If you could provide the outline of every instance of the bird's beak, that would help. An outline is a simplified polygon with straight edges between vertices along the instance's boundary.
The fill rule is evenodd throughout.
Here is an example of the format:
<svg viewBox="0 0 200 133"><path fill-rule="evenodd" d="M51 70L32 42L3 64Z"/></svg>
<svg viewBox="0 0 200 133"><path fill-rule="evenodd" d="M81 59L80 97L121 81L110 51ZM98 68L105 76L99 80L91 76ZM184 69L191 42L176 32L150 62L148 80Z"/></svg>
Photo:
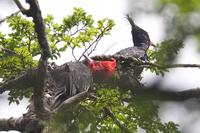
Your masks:
<svg viewBox="0 0 200 133"><path fill-rule="evenodd" d="M89 57L87 55L83 54L83 55L87 62L92 62L93 60Z"/></svg>

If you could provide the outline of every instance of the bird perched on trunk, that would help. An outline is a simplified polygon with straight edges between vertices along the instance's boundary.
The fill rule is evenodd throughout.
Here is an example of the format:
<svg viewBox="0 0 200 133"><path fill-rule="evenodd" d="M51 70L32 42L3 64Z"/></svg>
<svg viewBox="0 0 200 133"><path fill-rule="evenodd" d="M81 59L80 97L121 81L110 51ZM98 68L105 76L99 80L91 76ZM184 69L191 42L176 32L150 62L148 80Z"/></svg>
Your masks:
<svg viewBox="0 0 200 133"><path fill-rule="evenodd" d="M84 55L83 56L85 57L86 61L84 62L87 67L88 65L88 67L91 71L93 75L95 81L99 81L99 82L103 81L107 81L108 80L112 77L115 72L116 68L116 60L113 58L112 58L109 60L103 60L99 61L93 60L88 57Z"/></svg>
<svg viewBox="0 0 200 133"><path fill-rule="evenodd" d="M127 58L129 57L133 57L138 58L145 61L147 60L147 56L146 52L150 45L152 44L149 37L148 33L144 30L136 25L129 15L126 16L126 17L131 26L131 28L132 40L134 45L131 47L126 48L121 50L114 55L117 56L122 56ZM139 88L140 84L138 81L139 78L140 80L140 76L143 70L143 68L141 67L135 66L134 63L126 62L118 62L118 70L120 66L120 70L119 75L121 82L124 84L121 86L130 87L134 86L138 88Z"/></svg>
<svg viewBox="0 0 200 133"><path fill-rule="evenodd" d="M92 86L93 80L92 74L90 70L87 66L80 62L69 62L62 66L64 68L59 68L59 70L58 70L60 75L55 75L54 79L55 79L57 86L59 89L56 95L55 96L55 101L51 108L52 110L56 108L60 105L67 99L81 92L88 91L91 86ZM56 70L55 71L57 74ZM54 75L53 73L52 75Z"/></svg>

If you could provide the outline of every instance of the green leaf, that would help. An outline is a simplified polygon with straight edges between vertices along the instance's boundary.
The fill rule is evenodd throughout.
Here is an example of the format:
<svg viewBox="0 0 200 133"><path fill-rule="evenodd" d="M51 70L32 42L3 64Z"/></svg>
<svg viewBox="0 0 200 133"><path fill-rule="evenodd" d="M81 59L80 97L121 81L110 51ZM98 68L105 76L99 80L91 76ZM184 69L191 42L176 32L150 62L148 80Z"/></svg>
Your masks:
<svg viewBox="0 0 200 133"><path fill-rule="evenodd" d="M152 50L148 50L147 55L148 53L149 60L154 62L160 65L161 67L162 68L152 67L150 69L151 71L156 73L157 75L161 74L163 76L165 72L168 72L168 70L163 66L167 65L172 64L176 58L177 55L180 49L183 48L183 42L179 40L170 39L172 40L168 40L161 42L162 43L156 45L156 47Z"/></svg>

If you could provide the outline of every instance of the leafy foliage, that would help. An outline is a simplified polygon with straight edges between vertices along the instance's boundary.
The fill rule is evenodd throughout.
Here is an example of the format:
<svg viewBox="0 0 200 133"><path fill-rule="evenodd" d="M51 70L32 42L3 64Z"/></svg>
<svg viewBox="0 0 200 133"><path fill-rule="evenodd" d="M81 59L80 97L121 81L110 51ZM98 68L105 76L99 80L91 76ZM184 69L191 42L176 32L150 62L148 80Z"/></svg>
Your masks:
<svg viewBox="0 0 200 133"><path fill-rule="evenodd" d="M161 15L165 20L166 33L166 38L169 38L176 37L176 39L185 40L189 38L196 39L198 40L196 41L200 42L200 25L198 25L200 16L199 14L200 10L200 3L196 0L191 0L190 2L186 1L178 0L157 0L155 11L157 11L157 15ZM200 48L200 43L199 44L198 42L197 47Z"/></svg>
<svg viewBox="0 0 200 133"><path fill-rule="evenodd" d="M200 5L198 1L196 0L190 0L190 2L181 0L159 0L161 1L163 5L168 4L174 4L178 7L181 12L190 12L195 11L200 9Z"/></svg>
<svg viewBox="0 0 200 133"><path fill-rule="evenodd" d="M64 108L50 120L48 125L49 131L54 133L69 132L87 132L91 133L96 132L111 132L115 133L122 132L123 128L127 129L131 132L137 132L138 128L142 128L148 133L156 132L173 133L178 133L177 125L172 122L165 123L161 123L158 114L158 106L154 101L145 99L147 97L139 97L129 91L121 90L115 87L113 88L105 87L107 88L99 88L93 92L97 96L96 100L88 99L71 109ZM73 14L64 18L61 24L54 22L53 16L49 15L45 18L46 27L46 31L52 52L52 59L57 59L63 51L70 47L73 51L77 48L83 47L85 50L84 52L89 55L93 51L95 50L100 39L106 35L109 35L114 24L113 20L107 19L99 20L96 25L91 15L88 15L82 8L75 8ZM5 81L10 79L20 73L29 69L36 67L38 62L35 58L40 55L40 49L37 41L32 22L23 18L20 16L15 16L7 21L12 31L8 34L0 33L0 43L4 49L5 48L14 52L16 54L11 54L2 50L0 52L0 77ZM18 103L23 96L30 97L32 93L31 89L22 92L19 88L14 90L10 91L9 96L10 103L14 101ZM151 55L152 59L164 65L164 60L169 60L168 56L159 57L158 55L164 51L164 47L171 48L173 43L170 41L159 46L155 53ZM172 52L176 53L178 49L178 45L176 50L171 49ZM165 51L165 55L170 54ZM171 55L170 59L172 59Z"/></svg>
<svg viewBox="0 0 200 133"><path fill-rule="evenodd" d="M10 54L3 51L0 51L0 77L4 79L2 80L6 80L14 76L18 73L22 71L25 71L37 65L37 61L36 61L32 58L37 54L34 52L32 52L34 48L37 44L35 38L33 26L33 24L29 21L20 17L21 16L16 16L9 20L8 21L9 26L12 30L12 32L7 35L0 33L0 44L5 48L15 52L18 55L10 55ZM39 50L39 48L36 49Z"/></svg>
<svg viewBox="0 0 200 133"><path fill-rule="evenodd" d="M157 74L159 74L164 75L164 71L165 72L169 71L163 66L173 63L179 50L182 48L183 48L183 42L179 40L178 40L170 39L172 40L168 40L161 42L162 43L156 45L156 46L153 50L149 50L148 53L149 60L153 61L161 66L163 68L154 68L154 67L150 69L153 71Z"/></svg>
<svg viewBox="0 0 200 133"><path fill-rule="evenodd" d="M119 133L124 132L110 115L106 110L107 109L111 111L114 115L114 116L121 124L123 126L133 133L138 131L138 128L142 128L148 133L154 133L158 132L169 133L179 133L178 128L177 130L177 125L172 122L165 123L161 124L158 114L158 106L154 102L143 97L135 97L128 91L123 92L115 88L109 88L111 89L105 88L107 89L98 89L96 92L97 99L95 100L88 99L81 103L81 105L78 105L70 111L66 111L66 109L62 110L50 120L49 127L53 127L50 130L56 133L63 132L71 132L75 133L82 132L89 133L100 132L115 133Z"/></svg>
<svg viewBox="0 0 200 133"><path fill-rule="evenodd" d="M97 25L95 27L95 23L91 15L87 15L85 11L81 8L74 8L74 13L70 16L64 17L64 18L61 24L55 23L53 21L53 16L48 15L45 21L47 24L47 29L48 35L53 53L56 53L53 55L56 59L60 51L65 51L68 46L71 47L73 53L76 47L77 48L84 47L85 49L84 53L89 55L90 54L95 50L96 46L102 37L106 35L109 35L111 30L114 25L114 24L113 20L108 19L104 19L97 21ZM75 59L76 59L76 55L73 55ZM78 60L82 59L81 58L80 56ZM87 51L91 50L90 51L90 52Z"/></svg>
<svg viewBox="0 0 200 133"><path fill-rule="evenodd" d="M52 59L57 59L60 57L60 53L64 51L70 47L74 50L75 48L86 47L90 46L92 44L96 44L100 39L106 35L110 34L111 30L114 25L113 20L107 19L103 19L98 21L95 28L95 23L91 15L87 15L87 13L81 8L74 8L73 14L64 18L61 24L54 22L53 16L49 15L45 18L46 30L47 35L48 39L52 52ZM0 31L0 46L11 51L16 54L10 54L10 53L0 49L0 77L5 81L11 79L17 75L37 66L38 62L35 57L40 56L40 48L38 44L36 35L34 31L33 23L31 21L21 17L21 16L17 15L8 20L7 22L11 30L9 34L4 34ZM30 97L32 92L30 90L26 92L22 92L18 89L9 92L10 97L9 98L10 102L15 102L19 103L19 100L23 98L23 96Z"/></svg>

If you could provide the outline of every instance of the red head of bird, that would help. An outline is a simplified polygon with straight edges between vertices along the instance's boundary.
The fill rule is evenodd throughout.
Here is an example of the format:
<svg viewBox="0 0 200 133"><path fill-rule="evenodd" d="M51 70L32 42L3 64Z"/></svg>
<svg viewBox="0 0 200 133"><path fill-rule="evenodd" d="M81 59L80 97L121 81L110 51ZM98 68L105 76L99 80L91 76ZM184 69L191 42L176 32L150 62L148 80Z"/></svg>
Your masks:
<svg viewBox="0 0 200 133"><path fill-rule="evenodd" d="M109 59L111 60L95 61L96 60L88 61L87 60L86 64L90 69L92 73L94 78L97 80L104 81L110 79L114 73L116 69L116 60L113 58Z"/></svg>

